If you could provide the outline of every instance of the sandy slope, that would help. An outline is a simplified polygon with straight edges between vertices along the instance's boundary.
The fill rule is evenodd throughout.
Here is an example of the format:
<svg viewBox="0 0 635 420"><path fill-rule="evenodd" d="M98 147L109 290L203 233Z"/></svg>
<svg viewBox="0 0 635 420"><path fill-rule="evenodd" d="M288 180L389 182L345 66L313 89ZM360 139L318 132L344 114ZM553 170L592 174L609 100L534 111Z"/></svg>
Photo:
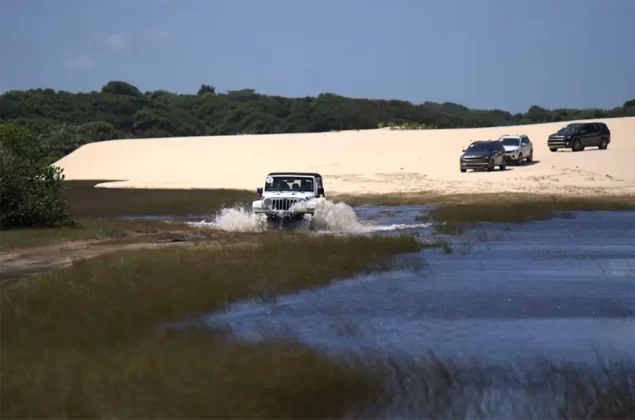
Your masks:
<svg viewBox="0 0 635 420"><path fill-rule="evenodd" d="M266 173L272 171L318 171L324 176L327 193L367 193L410 192L428 190L444 193L471 192L522 191L548 193L578 193L635 194L635 117L598 120L606 122L612 132L612 141L607 151L593 148L577 153L561 150L555 153L549 151L546 144L548 135L566 124L556 123L512 127L415 131L402 131L385 129L305 134L255 135L133 140L119 140L86 145L57 162L69 180L90 179L125 180L107 186L151 188L222 188L254 189L263 183ZM461 151L473 139L495 139L506 133L524 133L530 136L535 148L533 164L520 167L511 166L505 171L459 173L459 158Z"/></svg>

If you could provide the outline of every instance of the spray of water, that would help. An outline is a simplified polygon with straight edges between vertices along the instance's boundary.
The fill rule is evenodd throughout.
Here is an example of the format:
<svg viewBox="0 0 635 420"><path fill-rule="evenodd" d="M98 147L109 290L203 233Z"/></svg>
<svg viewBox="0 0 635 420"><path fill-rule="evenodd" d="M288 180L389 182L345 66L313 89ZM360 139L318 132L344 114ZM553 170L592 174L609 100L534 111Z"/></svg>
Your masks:
<svg viewBox="0 0 635 420"><path fill-rule="evenodd" d="M354 209L345 203L341 202L336 203L323 198L318 198L315 214L299 224L301 229L315 231L323 233L364 234L380 231L389 231L412 228L420 228L430 226L426 223L408 224L376 225L369 221L360 221ZM222 208L211 221L202 221L191 224L198 226L206 226L226 231L241 232L262 232L267 230L268 225L266 216L254 214L250 210L243 207Z"/></svg>
<svg viewBox="0 0 635 420"><path fill-rule="evenodd" d="M252 213L250 210L242 207L233 207L231 208L224 208L220 210L212 221L203 221L191 224L199 226L206 226L225 231L238 232L261 232L267 230L267 224L266 217Z"/></svg>
<svg viewBox="0 0 635 420"><path fill-rule="evenodd" d="M318 198L315 213L311 219L311 227L313 230L343 233L364 233L369 231L370 226L362 224L358 218L353 208L345 203L341 202L335 203L324 198Z"/></svg>

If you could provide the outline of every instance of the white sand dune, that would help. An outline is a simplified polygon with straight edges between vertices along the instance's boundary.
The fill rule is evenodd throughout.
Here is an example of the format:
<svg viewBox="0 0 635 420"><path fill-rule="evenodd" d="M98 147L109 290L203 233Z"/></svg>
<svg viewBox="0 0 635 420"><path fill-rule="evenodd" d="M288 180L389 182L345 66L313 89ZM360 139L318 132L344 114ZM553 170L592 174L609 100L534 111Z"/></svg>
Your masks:
<svg viewBox="0 0 635 420"><path fill-rule="evenodd" d="M271 171L314 171L323 174L327 193L350 193L355 194L430 191L441 193L526 192L554 194L635 194L635 117L594 120L605 122L611 130L612 140L607 151L593 147L581 152L563 150L553 153L547 148L547 136L567 123L555 123L493 128L431 130L395 130L383 129L340 132L172 138L110 141L85 145L57 162L63 168L67 180L121 180L115 183L99 184L106 187L161 188L230 188L254 190L263 183L265 175ZM459 173L459 155L472 139L497 139L501 134L528 134L534 145L534 163L519 167L511 165L506 171Z"/></svg>

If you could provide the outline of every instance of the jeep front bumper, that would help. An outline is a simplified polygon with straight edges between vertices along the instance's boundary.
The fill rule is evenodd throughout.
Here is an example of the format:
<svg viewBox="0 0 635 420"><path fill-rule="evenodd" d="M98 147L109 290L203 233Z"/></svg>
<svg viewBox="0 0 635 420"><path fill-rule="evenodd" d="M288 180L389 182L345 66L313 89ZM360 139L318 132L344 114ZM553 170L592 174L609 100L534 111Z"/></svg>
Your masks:
<svg viewBox="0 0 635 420"><path fill-rule="evenodd" d="M314 215L314 209L309 209L301 211L292 211L264 209L254 209L254 213L264 215L268 218L273 219L300 219L307 215Z"/></svg>

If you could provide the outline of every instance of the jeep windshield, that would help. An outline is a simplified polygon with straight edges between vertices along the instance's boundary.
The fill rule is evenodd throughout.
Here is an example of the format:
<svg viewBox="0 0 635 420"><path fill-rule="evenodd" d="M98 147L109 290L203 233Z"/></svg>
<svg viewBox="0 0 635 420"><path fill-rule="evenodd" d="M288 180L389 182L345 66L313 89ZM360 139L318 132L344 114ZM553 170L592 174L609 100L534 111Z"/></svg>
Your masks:
<svg viewBox="0 0 635 420"><path fill-rule="evenodd" d="M283 177L270 177L266 180L265 187L265 191L274 192L314 192L314 181L312 177L294 177L285 176Z"/></svg>
<svg viewBox="0 0 635 420"><path fill-rule="evenodd" d="M468 147L467 151L470 152L490 152L493 150L493 146L491 143L487 142L481 142L477 143L473 143Z"/></svg>
<svg viewBox="0 0 635 420"><path fill-rule="evenodd" d="M558 131L557 134L565 134L563 135L573 134L578 130L581 125L582 124L572 124L568 125Z"/></svg>
<svg viewBox="0 0 635 420"><path fill-rule="evenodd" d="M520 139L518 138L503 138L505 139L501 139L500 141L503 146L518 146L520 143Z"/></svg>

